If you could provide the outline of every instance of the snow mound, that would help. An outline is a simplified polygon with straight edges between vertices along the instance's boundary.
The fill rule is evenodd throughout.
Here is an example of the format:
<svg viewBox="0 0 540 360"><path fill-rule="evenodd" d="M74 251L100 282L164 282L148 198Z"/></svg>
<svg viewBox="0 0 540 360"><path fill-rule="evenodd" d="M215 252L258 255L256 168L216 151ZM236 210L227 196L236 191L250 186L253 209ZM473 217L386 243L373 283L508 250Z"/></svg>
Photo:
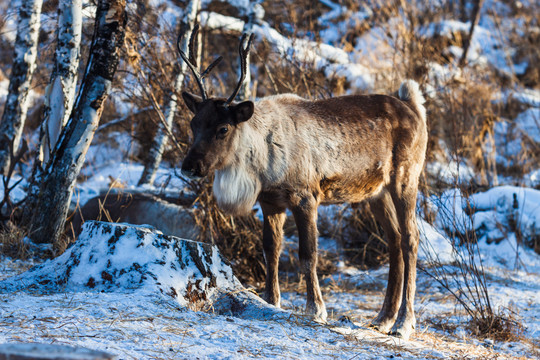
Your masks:
<svg viewBox="0 0 540 360"><path fill-rule="evenodd" d="M435 223L437 228L444 229L447 235L455 241L467 239L474 240L476 235L479 249L483 263L488 266L501 266L510 270L522 269L531 272L540 272L538 257L534 250L540 228L540 190L513 186L499 186L484 192L467 196L461 193L459 189L449 189L439 197L431 197L432 204L437 213ZM439 244L444 242L435 241L433 247L440 256ZM463 247L457 246L456 251L466 251ZM419 223L421 233L425 231ZM444 257L449 254L443 249Z"/></svg>
<svg viewBox="0 0 540 360"><path fill-rule="evenodd" d="M456 261L456 254L451 241L444 236L439 231L424 220L418 217L418 225L420 237L420 245L418 251L418 259L426 261L435 260L441 264L448 264Z"/></svg>
<svg viewBox="0 0 540 360"><path fill-rule="evenodd" d="M540 232L540 191L534 189L512 186L499 186L491 189L485 192L472 195L471 200L474 205L473 223L476 230L480 229L483 227L489 231L500 231L498 224L504 224L506 228L513 229L519 228L521 232L524 236L534 236Z"/></svg>
<svg viewBox="0 0 540 360"><path fill-rule="evenodd" d="M42 290L49 292L82 291L117 292L134 291L145 294L158 294L176 300L181 306L199 310L213 309L218 312L224 312L239 316L244 315L273 316L281 311L267 304L255 295L247 291L234 275L232 269L215 246L211 245L164 235L153 229L141 226L89 221L84 224L79 240L62 255L55 259L50 260L23 273L0 282L0 293L24 290Z"/></svg>

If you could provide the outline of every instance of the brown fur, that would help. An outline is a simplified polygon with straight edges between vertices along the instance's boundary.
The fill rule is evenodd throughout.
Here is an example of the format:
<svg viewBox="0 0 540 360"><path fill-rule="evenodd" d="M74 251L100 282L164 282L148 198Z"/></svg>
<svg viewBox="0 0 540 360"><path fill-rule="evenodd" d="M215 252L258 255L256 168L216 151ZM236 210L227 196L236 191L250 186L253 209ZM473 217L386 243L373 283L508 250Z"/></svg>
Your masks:
<svg viewBox="0 0 540 360"><path fill-rule="evenodd" d="M424 162L427 140L427 133L423 100L416 83L407 80L400 88L400 99L384 95L348 96L323 100L309 101L293 95L283 95L264 98L255 103L245 102L228 107L220 100L211 99L200 101L192 95L184 93L184 100L196 115L191 123L195 140L183 163L182 170L188 176L201 177L215 171L214 192L219 205L225 210L234 213L248 212L257 200L261 204L264 218L263 242L267 268L267 277L265 295L268 302L279 306L278 260L281 249L284 215L287 208L293 213L299 234L299 257L307 288L306 312L323 322L326 318L326 311L316 274L317 250L317 209L319 205L346 202L357 202L370 199L377 218L383 225L390 248L390 266L387 292L381 311L373 322L374 327L407 339L415 326L414 303L418 234L415 211L419 176ZM229 130L221 133L223 126Z"/></svg>
<svg viewBox="0 0 540 360"><path fill-rule="evenodd" d="M120 192L118 193L109 193L103 194L88 200L82 208L76 210L71 222L71 226L74 236L78 235L84 222L88 220L94 220L114 222L125 222L138 225L150 225L160 230L166 235L171 235L183 238L194 239L198 236L198 228L190 208L174 204L173 202L152 195L139 193ZM185 199L187 205L191 203L187 197L180 200Z"/></svg>

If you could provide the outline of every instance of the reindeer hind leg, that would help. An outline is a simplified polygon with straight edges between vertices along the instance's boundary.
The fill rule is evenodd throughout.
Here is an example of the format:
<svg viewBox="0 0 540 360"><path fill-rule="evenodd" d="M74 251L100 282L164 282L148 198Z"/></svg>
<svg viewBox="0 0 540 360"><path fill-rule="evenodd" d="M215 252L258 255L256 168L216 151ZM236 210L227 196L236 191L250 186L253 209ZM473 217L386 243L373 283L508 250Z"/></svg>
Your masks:
<svg viewBox="0 0 540 360"><path fill-rule="evenodd" d="M404 266L403 279L403 292L398 316L390 334L407 340L414 330L416 322L414 311L414 302L416 287L416 272L417 254L419 239L419 235L416 218L416 204L418 180L418 176L410 176L403 186L399 186L397 191L392 194L397 213L401 237L401 248Z"/></svg>
<svg viewBox="0 0 540 360"><path fill-rule="evenodd" d="M381 309L376 318L372 320L370 326L384 333L388 333L394 324L397 317L401 302L403 287L403 272L404 268L403 259L401 248L401 238L395 207L390 195L385 189L384 193L370 203L372 211L376 219L383 227L385 238L388 244L390 261L388 281L385 298Z"/></svg>

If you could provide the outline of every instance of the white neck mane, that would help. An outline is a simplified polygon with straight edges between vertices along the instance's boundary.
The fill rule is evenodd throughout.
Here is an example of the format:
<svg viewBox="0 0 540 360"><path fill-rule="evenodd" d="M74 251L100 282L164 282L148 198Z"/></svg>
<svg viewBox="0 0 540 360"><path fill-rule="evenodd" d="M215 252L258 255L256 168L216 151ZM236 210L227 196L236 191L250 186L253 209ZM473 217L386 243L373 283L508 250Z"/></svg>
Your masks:
<svg viewBox="0 0 540 360"><path fill-rule="evenodd" d="M237 154L233 163L223 169L216 171L213 186L213 192L219 206L223 210L229 213L236 214L246 214L252 209L256 202L261 189L261 183L255 171L254 161L257 156L264 147L264 142L260 134L252 126L252 124L244 123L241 129ZM262 140L263 144L259 144Z"/></svg>

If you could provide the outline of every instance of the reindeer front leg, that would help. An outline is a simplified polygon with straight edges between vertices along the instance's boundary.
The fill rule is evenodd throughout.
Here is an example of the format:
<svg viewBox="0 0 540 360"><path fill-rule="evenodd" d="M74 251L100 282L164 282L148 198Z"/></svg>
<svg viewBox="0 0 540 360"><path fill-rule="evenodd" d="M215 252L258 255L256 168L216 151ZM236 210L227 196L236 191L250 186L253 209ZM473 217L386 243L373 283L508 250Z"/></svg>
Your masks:
<svg viewBox="0 0 540 360"><path fill-rule="evenodd" d="M296 198L291 207L291 210L294 216L298 231L299 237L299 255L301 270L305 277L307 293L306 313L313 316L315 321L326 322L327 314L325 306L320 289L316 270L317 266L317 258L318 234L316 220L317 222L317 210L319 203L317 199L310 193L297 199Z"/></svg>
<svg viewBox="0 0 540 360"><path fill-rule="evenodd" d="M277 206L264 202L260 202L263 213L264 220L263 231L263 247L266 266L265 300L269 303L274 305L280 308L280 294L278 274L278 270L279 258L281 253L283 236L283 228L286 217L285 208Z"/></svg>

